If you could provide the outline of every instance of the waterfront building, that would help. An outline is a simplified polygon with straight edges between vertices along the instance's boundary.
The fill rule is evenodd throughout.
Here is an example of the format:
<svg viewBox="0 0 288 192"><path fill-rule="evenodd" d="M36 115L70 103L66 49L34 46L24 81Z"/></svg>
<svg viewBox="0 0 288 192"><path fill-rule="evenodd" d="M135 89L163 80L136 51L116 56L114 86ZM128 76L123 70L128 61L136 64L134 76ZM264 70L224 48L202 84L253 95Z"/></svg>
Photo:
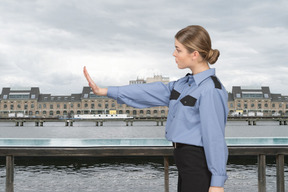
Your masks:
<svg viewBox="0 0 288 192"><path fill-rule="evenodd" d="M83 87L82 93L77 94L65 95L58 95L44 94L40 93L39 87L33 87L28 89L23 89L3 88L2 93L0 99L0 117L24 117L22 116L31 117L68 117L72 116L76 114L106 114L111 112L121 114L127 114L131 116L139 118L144 117L166 117L168 113L168 107L155 107L143 109L138 109L128 106L125 104L119 104L113 99L107 97L94 95L90 87Z"/></svg>
<svg viewBox="0 0 288 192"><path fill-rule="evenodd" d="M170 78L168 77L164 77L161 75L155 75L152 77L147 77L146 80L143 78L139 78L138 76L136 80L131 80L130 79L129 84L143 84L148 83L159 82L163 82L164 84L168 84L170 82Z"/></svg>
<svg viewBox="0 0 288 192"><path fill-rule="evenodd" d="M244 115L251 116L288 116L288 96L284 96L280 94L275 94L270 92L270 87L260 87L256 88L248 87L232 86L232 93L229 93L228 106L230 111L230 115L235 116L246 116Z"/></svg>
<svg viewBox="0 0 288 192"><path fill-rule="evenodd" d="M82 92L81 93L66 95L54 95L41 93L39 87L25 88L11 88L7 87L2 89L2 92L0 96L0 117L21 117L25 116L30 117L67 117L79 114L105 114L110 113L127 114L136 118L153 117L167 117L168 111L168 107L155 107L142 109L138 109L128 106L125 104L119 104L113 99L102 96L96 96L92 91L90 87L83 87ZM229 97L228 101L229 113L230 116L288 116L288 96L284 96L280 94L275 94L271 93L269 87L247 88L248 87L232 86L232 93L228 93ZM154 75L155 79L163 78ZM148 78L144 81L147 83Z"/></svg>

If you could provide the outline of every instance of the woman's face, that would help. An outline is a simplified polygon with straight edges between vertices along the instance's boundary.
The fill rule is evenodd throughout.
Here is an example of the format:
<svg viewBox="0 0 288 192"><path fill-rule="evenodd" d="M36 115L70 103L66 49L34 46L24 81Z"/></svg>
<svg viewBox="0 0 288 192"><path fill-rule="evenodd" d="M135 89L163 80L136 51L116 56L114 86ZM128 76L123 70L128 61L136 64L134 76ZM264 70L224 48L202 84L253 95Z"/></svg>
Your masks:
<svg viewBox="0 0 288 192"><path fill-rule="evenodd" d="M183 44L181 44L176 38L175 41L175 50L173 54L174 57L179 69L191 68L193 64L193 58L192 60L193 54L194 53L189 53L187 49L185 48Z"/></svg>

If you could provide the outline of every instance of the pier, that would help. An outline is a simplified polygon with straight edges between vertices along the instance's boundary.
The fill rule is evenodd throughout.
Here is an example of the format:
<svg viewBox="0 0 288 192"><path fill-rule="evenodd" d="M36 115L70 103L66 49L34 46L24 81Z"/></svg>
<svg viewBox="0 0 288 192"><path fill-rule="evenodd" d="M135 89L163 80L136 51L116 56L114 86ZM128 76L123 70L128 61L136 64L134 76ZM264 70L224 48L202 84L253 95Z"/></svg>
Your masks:
<svg viewBox="0 0 288 192"><path fill-rule="evenodd" d="M14 159L18 157L37 156L45 157L50 156L56 156L63 157L67 156L90 157L108 157L139 156L158 156L163 157L164 163L164 188L165 192L169 192L169 157L173 156L173 148L171 143L164 139L81 139L0 139L0 156L6 156L6 192L14 192ZM276 156L276 167L277 179L276 184L277 192L285 192L284 167L284 156L288 154L288 138L226 138L230 156L258 156L258 192L266 192L266 156Z"/></svg>
<svg viewBox="0 0 288 192"><path fill-rule="evenodd" d="M27 122L34 122L36 127L37 126L44 126L45 121L46 122L63 122L65 126L73 126L75 122L95 122L95 126L103 126L104 122L111 121L121 121L125 122L126 126L133 126L134 122L144 121L149 122L155 122L156 126L164 126L164 122L166 122L167 118L168 117L148 117L126 118L122 118L116 119L118 118L110 119L103 118L101 119L86 119L64 118L39 118L41 117L31 118L28 117L24 118L20 118L14 117L16 118L0 118L0 122L11 122L11 121L15 123L15 126L23 126ZM246 117L240 116L236 117L228 116L227 121L246 121L249 126L257 125L257 122L262 121L277 121L279 125L288 125L288 117L284 116L285 117L275 117L271 116L255 117L256 116Z"/></svg>

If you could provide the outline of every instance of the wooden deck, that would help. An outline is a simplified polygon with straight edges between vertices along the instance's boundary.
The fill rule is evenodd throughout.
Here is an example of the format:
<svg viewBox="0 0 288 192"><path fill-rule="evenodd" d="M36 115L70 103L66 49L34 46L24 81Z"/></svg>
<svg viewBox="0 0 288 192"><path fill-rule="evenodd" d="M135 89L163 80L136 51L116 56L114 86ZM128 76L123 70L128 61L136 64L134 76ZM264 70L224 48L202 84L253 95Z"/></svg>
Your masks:
<svg viewBox="0 0 288 192"><path fill-rule="evenodd" d="M96 147L0 147L0 156L6 156L6 192L14 192L14 158L26 156L39 156L43 157L48 156L54 156L65 157L69 156L94 157L106 157L137 156L160 156L164 158L164 174L165 192L169 192L169 157L173 155L173 146L108 146L100 146ZM285 192L284 173L284 156L288 154L288 146L265 146L261 147L237 146L228 147L230 156L236 156L240 155L242 156L251 155L258 156L258 192L266 192L266 156L269 155L276 156L277 192Z"/></svg>

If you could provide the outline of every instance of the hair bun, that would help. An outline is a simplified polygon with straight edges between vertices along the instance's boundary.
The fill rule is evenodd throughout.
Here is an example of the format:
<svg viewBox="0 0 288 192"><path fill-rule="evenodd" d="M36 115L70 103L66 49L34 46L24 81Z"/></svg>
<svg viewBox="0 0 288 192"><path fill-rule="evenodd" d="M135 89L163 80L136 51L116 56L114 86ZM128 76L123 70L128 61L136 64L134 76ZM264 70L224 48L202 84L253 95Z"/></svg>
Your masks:
<svg viewBox="0 0 288 192"><path fill-rule="evenodd" d="M207 61L211 64L213 64L217 61L220 54L219 50L215 49L210 49L207 55Z"/></svg>

